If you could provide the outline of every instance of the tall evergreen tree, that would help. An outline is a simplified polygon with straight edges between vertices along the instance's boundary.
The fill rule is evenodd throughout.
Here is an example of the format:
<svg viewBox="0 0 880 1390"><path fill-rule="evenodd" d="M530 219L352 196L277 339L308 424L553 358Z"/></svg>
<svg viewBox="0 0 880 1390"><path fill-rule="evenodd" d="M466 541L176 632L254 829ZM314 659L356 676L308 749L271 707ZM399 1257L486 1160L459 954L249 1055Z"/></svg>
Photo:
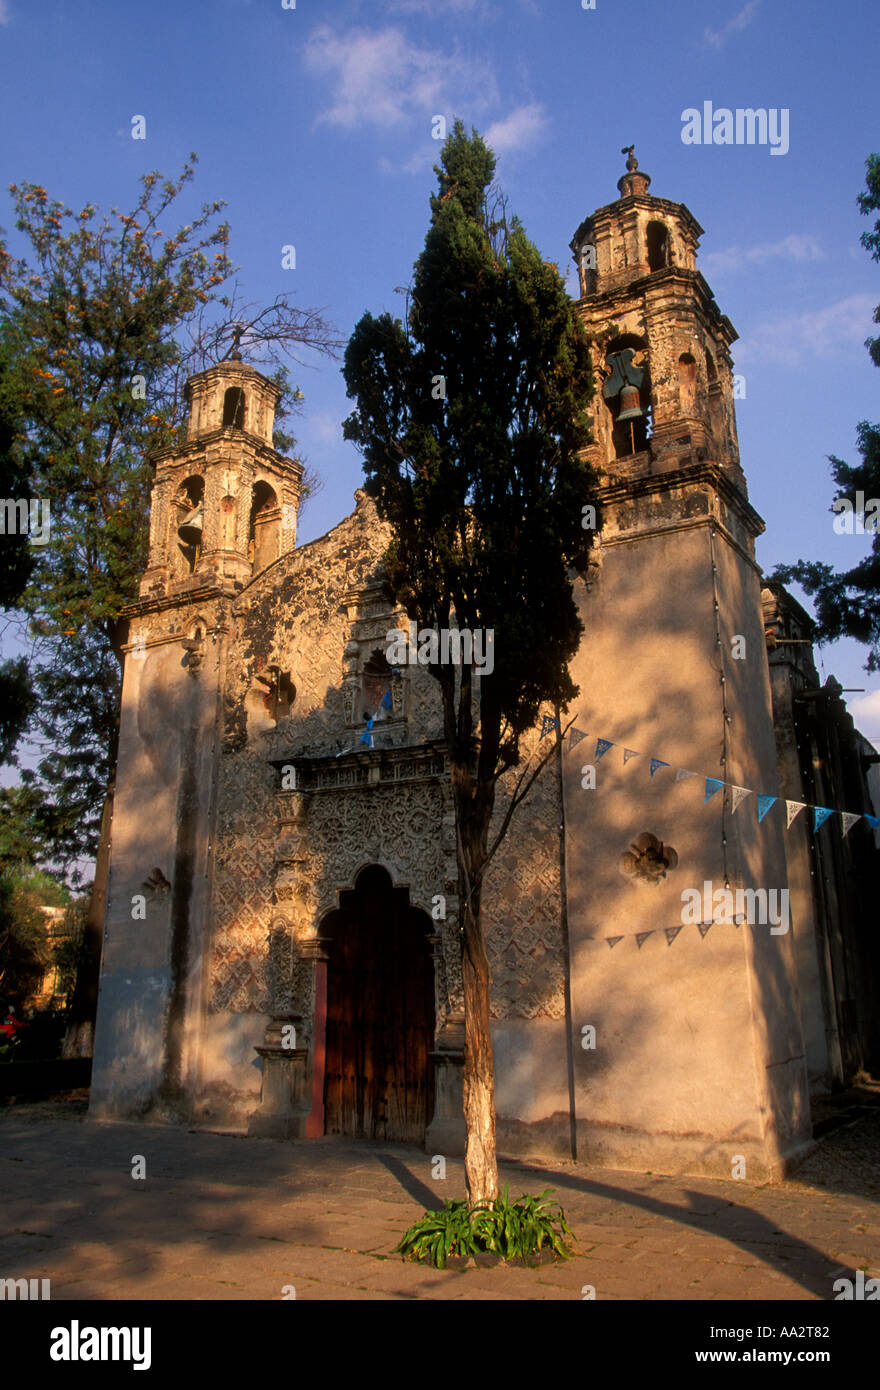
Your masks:
<svg viewBox="0 0 880 1390"><path fill-rule="evenodd" d="M817 636L820 641L833 641L846 635L868 645L867 671L880 671L880 514L880 425L862 421L857 425L856 438L861 462L852 466L836 456L830 456L831 472L837 488L836 498L847 498L852 507L844 512L839 505L833 508L841 519L835 526L855 532L857 526L873 536L870 553L848 570L838 570L825 562L801 560L793 564L777 566L773 575L784 582L797 581L814 600L817 623ZM880 155L872 154L866 159L866 190L856 199L863 214L880 211ZM860 240L875 261L880 261L880 217L876 219L872 231L863 233ZM865 343L874 364L880 367L880 337L871 337ZM874 322L880 324L880 304L874 311Z"/></svg>
<svg viewBox="0 0 880 1390"><path fill-rule="evenodd" d="M587 342L556 266L546 262L491 190L496 159L481 139L457 122L443 149L425 246L416 264L408 322L367 314L359 321L345 354L345 380L356 407L344 431L363 451L368 492L394 534L386 562L393 595L420 628L494 632L494 669L476 678L470 665L429 665L440 691L456 824L465 1016L464 1109L467 1131L466 1170L470 1205L498 1197L488 961L480 916L484 874L537 770L527 767L512 790L490 845L497 782L521 762L520 740L535 725L542 704L564 708L577 692L566 669L582 634L572 594L570 567L583 563L592 534L582 528L582 506L595 479L580 454L589 439L587 408L593 388Z"/></svg>

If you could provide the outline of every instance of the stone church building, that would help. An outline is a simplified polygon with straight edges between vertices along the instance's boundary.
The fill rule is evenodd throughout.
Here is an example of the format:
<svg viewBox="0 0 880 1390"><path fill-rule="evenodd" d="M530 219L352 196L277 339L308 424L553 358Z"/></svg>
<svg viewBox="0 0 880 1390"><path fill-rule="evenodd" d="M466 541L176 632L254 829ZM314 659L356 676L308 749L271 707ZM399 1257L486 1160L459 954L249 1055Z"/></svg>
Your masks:
<svg viewBox="0 0 880 1390"><path fill-rule="evenodd" d="M750 1177L777 1172L811 1140L810 1099L877 1063L877 960L868 890L878 857L870 824L813 826L811 805L876 814L869 795L878 755L854 730L835 684L820 685L812 663L809 618L780 585L763 581L753 551L764 524L750 504L737 444L731 347L737 336L696 265L700 227L687 207L649 193L650 179L630 160L616 199L582 222L571 244L581 275L578 308L592 343L597 381L590 457L603 472L600 533L587 570L572 577L585 634L571 671L581 693L557 729L552 709L524 745L526 759L555 747L488 874L483 913L490 960L499 1152L567 1157L619 1167L728 1176L742 1158ZM429 1154L462 1152L461 1080L463 1024L454 832L438 687L422 665L390 666L387 633L408 625L387 594L381 563L390 536L366 495L328 535L297 547L295 524L302 468L272 448L277 388L237 355L191 378L187 443L155 458L149 560L130 618L90 1113L289 1139L338 1134L423 1145ZM715 914L683 921L683 892L706 887L789 892L790 930ZM785 798L809 804L787 830Z"/></svg>

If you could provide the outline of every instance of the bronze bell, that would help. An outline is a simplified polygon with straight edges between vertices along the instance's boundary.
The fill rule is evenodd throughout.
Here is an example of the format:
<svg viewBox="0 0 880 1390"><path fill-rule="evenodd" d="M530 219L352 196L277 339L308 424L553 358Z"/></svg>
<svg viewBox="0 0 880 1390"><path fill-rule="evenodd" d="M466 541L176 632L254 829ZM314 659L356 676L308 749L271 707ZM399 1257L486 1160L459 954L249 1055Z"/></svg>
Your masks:
<svg viewBox="0 0 880 1390"><path fill-rule="evenodd" d="M644 412L641 408L639 390L635 385L625 384L620 392L620 411L617 419L618 423L643 417Z"/></svg>
<svg viewBox="0 0 880 1390"><path fill-rule="evenodd" d="M187 546L199 546L202 540L203 532L203 504L199 503L185 518L178 528L178 535L183 544Z"/></svg>

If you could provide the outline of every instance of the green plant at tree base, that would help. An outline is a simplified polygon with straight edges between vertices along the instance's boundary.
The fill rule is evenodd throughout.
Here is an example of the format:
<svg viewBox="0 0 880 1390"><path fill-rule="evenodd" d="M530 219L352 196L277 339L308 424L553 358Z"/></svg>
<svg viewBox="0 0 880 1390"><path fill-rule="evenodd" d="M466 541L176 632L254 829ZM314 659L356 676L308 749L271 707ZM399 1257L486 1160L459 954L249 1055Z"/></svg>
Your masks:
<svg viewBox="0 0 880 1390"><path fill-rule="evenodd" d="M505 1260L524 1259L541 1254L545 1247L559 1258L568 1259L574 1255L564 1238L573 1237L560 1204L546 1200L553 1191L550 1187L537 1196L523 1195L511 1204L506 1184L502 1195L493 1202L479 1204L470 1211L466 1200L447 1200L441 1209L427 1213L408 1229L394 1251L413 1261L423 1261L443 1270L450 1257L466 1257L491 1253Z"/></svg>

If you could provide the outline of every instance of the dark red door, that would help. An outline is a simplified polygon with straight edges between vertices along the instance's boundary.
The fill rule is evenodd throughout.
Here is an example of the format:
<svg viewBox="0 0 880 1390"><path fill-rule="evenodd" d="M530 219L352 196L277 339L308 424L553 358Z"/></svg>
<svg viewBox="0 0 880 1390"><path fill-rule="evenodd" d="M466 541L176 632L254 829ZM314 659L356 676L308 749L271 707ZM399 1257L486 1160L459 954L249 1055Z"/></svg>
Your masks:
<svg viewBox="0 0 880 1390"><path fill-rule="evenodd" d="M341 894L341 907L323 923L321 935L328 939L325 1105L325 1132L389 1141L422 1142L433 1105L433 1079L429 1054L433 1046L434 1022L433 966L427 936L433 925L427 915L409 906L407 890L394 890L386 870L374 866L360 873L355 890Z"/></svg>

